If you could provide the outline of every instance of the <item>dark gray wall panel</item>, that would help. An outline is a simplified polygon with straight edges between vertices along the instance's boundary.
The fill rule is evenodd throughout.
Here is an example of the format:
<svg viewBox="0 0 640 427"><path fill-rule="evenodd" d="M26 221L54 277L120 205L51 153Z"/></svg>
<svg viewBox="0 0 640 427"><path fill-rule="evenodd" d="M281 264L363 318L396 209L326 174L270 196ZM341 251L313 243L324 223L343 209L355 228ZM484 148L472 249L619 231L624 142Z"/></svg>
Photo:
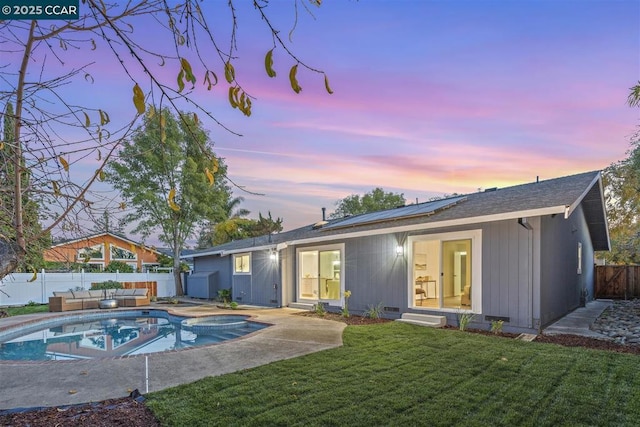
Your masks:
<svg viewBox="0 0 640 427"><path fill-rule="evenodd" d="M400 234L370 236L347 240L345 247L346 257L345 276L345 290L350 290L352 295L349 301L349 307L355 312L363 311L370 305L376 306L380 303L388 307L397 307L402 310L407 308L407 271L406 256L396 254L396 248L399 243L403 243L404 235Z"/></svg>
<svg viewBox="0 0 640 427"><path fill-rule="evenodd" d="M541 252L541 322L543 327L578 307L580 299L580 293L583 286L587 287L593 296L593 251L587 226L582 208L578 207L567 221L562 215L547 216L542 219ZM583 274L577 274L578 261L577 256L578 241L583 243Z"/></svg>
<svg viewBox="0 0 640 427"><path fill-rule="evenodd" d="M531 232L519 224L517 220L510 220L483 224L483 276L482 280L483 296L483 316L492 316L509 317L509 322L505 326L524 328L531 328L531 281L532 238Z"/></svg>
<svg viewBox="0 0 640 427"><path fill-rule="evenodd" d="M252 275L242 274L244 275L233 275L232 296L232 300L237 302L241 304L252 304Z"/></svg>
<svg viewBox="0 0 640 427"><path fill-rule="evenodd" d="M279 290L280 286L280 281L277 261L271 259L268 250L257 251L252 253L251 297L250 301L242 301L245 303L268 306L276 306L280 304Z"/></svg>

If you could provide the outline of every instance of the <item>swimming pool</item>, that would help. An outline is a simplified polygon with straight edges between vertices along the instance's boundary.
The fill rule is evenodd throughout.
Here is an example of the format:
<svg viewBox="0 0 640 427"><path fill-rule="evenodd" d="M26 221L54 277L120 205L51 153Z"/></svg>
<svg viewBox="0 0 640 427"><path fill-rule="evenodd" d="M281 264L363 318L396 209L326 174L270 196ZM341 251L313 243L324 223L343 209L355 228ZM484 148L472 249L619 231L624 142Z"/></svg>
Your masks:
<svg viewBox="0 0 640 427"><path fill-rule="evenodd" d="M269 326L261 323L248 321L249 316L235 315L219 315L195 318L173 315L163 310L130 310L104 313L87 313L50 319L6 330L0 332L0 360L44 361L65 360L83 360L88 359L122 357L177 350L208 345L240 337Z"/></svg>

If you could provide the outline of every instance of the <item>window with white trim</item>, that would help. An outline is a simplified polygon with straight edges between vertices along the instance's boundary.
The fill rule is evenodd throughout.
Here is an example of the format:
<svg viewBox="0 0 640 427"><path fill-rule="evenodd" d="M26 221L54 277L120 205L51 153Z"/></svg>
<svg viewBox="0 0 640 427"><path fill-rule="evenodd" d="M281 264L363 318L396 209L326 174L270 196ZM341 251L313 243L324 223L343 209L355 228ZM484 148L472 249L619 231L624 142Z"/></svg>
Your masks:
<svg viewBox="0 0 640 427"><path fill-rule="evenodd" d="M245 253L241 254L234 255L234 274L251 274L251 258L250 253Z"/></svg>

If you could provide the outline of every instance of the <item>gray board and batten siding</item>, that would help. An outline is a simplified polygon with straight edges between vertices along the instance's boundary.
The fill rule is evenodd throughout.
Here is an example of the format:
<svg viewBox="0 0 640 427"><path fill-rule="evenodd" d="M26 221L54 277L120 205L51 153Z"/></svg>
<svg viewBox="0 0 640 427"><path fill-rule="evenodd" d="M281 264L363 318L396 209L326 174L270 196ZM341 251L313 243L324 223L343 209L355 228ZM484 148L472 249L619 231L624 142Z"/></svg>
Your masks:
<svg viewBox="0 0 640 427"><path fill-rule="evenodd" d="M251 255L251 274L233 274L233 254L221 256L217 255L194 258L194 274L205 272L216 272L216 290L232 289L232 301L244 304L271 306L277 307L281 306L280 287L280 275L277 260L272 260L268 252L262 251L253 251ZM190 286L187 279L187 294Z"/></svg>
<svg viewBox="0 0 640 427"><path fill-rule="evenodd" d="M241 297L240 303L285 306L297 301L297 253L302 249L335 244L344 244L343 290L350 290L349 309L354 313L360 313L370 305L381 304L389 309L385 313L386 317L398 317L405 312L411 312L446 315L450 324L457 324L457 312L412 306L413 281L408 252L396 257L395 248L400 244L408 251L407 239L434 234L479 231L481 242L481 306L475 306L476 315L472 326L489 327L492 319L505 319L504 330L537 331L578 306L583 289L593 296L593 269L594 251L610 249L600 172L590 172L581 174L467 195L463 198L455 198L455 203L442 203L437 210L424 209L423 216L374 215L327 221L278 234L232 242L194 253L195 271L215 269L220 272L221 287L233 287L234 298ZM233 255L244 251L252 254L252 274L248 277L233 276ZM581 244L582 271L578 272L578 244ZM269 258L269 253L277 248L279 259L275 262Z"/></svg>

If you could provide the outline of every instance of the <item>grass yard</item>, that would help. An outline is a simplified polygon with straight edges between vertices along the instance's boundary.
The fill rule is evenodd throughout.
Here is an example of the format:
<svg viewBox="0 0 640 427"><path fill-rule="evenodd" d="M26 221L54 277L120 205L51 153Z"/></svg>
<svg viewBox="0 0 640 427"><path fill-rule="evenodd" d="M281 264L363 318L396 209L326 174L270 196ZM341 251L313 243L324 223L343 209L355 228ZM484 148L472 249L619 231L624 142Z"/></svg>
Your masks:
<svg viewBox="0 0 640 427"><path fill-rule="evenodd" d="M0 310L6 311L9 316L14 316L28 314L40 313L44 313L49 312L49 308L48 304L36 304L34 305L28 305L20 307L10 307L0 308Z"/></svg>
<svg viewBox="0 0 640 427"><path fill-rule="evenodd" d="M369 326L350 326L345 329L343 347L218 377L211 377L189 384L150 394L146 403L163 424L169 426L278 426L416 425L445 426L455 425L483 426L640 425L640 361L639 356L537 343L530 343L451 330L438 330L394 322Z"/></svg>

